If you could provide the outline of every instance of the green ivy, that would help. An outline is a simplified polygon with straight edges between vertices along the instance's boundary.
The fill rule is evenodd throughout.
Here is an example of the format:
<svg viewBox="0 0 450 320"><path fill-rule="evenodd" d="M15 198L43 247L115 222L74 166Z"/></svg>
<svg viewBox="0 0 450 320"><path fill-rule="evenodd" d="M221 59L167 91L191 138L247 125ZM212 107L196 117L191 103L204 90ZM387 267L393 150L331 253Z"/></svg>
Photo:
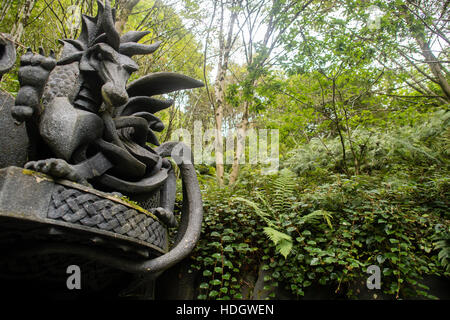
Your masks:
<svg viewBox="0 0 450 320"><path fill-rule="evenodd" d="M450 228L448 209L450 205L448 152L445 146L449 128L441 125L449 119L438 113L429 123L402 131L400 140L392 133L390 138L375 145L383 159L365 159L369 162L382 161L383 165L373 165L370 174L348 176L339 173L329 158L326 167L317 162L306 167L301 161L309 161L305 156L299 157L295 155L285 163L298 173L283 169L275 176L261 176L256 168L243 167L239 180L235 185L221 188L217 187L213 179L200 176L203 195L205 216L201 239L192 256L192 268L200 271L199 299L246 299L250 296L242 296L243 286L250 287L245 275L257 275L260 267L266 271L264 289L269 290L281 285L300 298L313 285L327 285L334 289L336 297L358 298L358 292L354 292L354 284L368 278L366 271L369 265L378 265L382 272L382 292L395 299L421 296L435 299L421 282L426 275L449 276L448 252L449 248L448 236ZM392 143L399 140L409 141L409 145ZM374 156L378 151L369 150L368 157ZM320 153L317 149L315 158L320 159ZM273 290L268 298L275 298Z"/></svg>

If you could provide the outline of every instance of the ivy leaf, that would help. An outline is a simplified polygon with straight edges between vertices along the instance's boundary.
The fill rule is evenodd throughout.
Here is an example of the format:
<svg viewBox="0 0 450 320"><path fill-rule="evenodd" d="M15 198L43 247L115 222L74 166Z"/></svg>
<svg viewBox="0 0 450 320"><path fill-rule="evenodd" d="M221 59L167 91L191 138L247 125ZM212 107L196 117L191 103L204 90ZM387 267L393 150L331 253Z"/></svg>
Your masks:
<svg viewBox="0 0 450 320"><path fill-rule="evenodd" d="M217 279L213 279L215 280L211 280L209 283L214 286L220 285L221 283L221 281Z"/></svg>
<svg viewBox="0 0 450 320"><path fill-rule="evenodd" d="M203 272L203 276L207 277L212 275L212 272L209 270L204 270Z"/></svg>
<svg viewBox="0 0 450 320"><path fill-rule="evenodd" d="M219 292L215 290L211 290L213 291L210 291L209 296L212 298L216 297L219 293Z"/></svg>

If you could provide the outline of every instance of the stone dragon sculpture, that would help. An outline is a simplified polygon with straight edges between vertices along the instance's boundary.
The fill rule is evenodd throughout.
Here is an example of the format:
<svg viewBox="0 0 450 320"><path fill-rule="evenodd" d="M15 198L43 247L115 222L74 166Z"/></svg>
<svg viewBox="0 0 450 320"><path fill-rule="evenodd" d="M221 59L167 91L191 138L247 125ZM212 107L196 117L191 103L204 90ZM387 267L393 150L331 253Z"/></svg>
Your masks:
<svg viewBox="0 0 450 320"><path fill-rule="evenodd" d="M141 271L156 270L170 266L183 257L193 248L199 237L202 217L201 199L189 149L173 142L160 144L154 132L161 132L165 126L155 113L171 106L173 101L153 97L180 90L202 87L202 82L180 74L168 72L153 73L127 84L132 74L138 70L138 66L131 56L149 54L158 49L160 42L149 45L137 43L149 32L141 31L131 31L120 36L115 27L115 10L111 8L109 0L98 1L98 11L95 17L82 15L82 31L77 39L66 39L59 41L64 45L58 62L53 51L47 56L41 47L36 55L30 48L21 58L18 77L20 88L13 104L7 108L15 120L17 128L24 125L28 141L26 164L7 163L46 174L56 179L69 180L105 192L119 193L126 196L157 216L170 227L178 225L173 213L176 191L176 179L172 163L166 158L172 156L182 170L184 203L177 241L180 245L150 263L131 267ZM9 143L3 140L0 144L2 149ZM112 258L105 256L103 260L109 262ZM155 192L158 196L155 204Z"/></svg>
<svg viewBox="0 0 450 320"><path fill-rule="evenodd" d="M32 144L30 160L24 167L56 177L68 179L83 184L91 182L98 188L117 191L129 195L147 194L165 183L171 170L171 163L163 157L169 155L166 147L155 149L146 144L160 145L153 131L162 131L165 125L153 114L168 107L173 103L151 97L177 90L204 86L201 82L180 74L163 72L148 75L127 85L128 80L133 72L138 71L138 66L130 57L139 54L149 54L155 51L161 43L147 45L136 43L149 32L132 31L120 36L114 27L114 12L107 0L104 5L98 0L98 13L96 17L83 16L82 32L77 40L61 40L64 45L60 61L56 61L52 51L47 58L41 48L39 54L33 54L30 49L22 56L19 77L21 86L12 109L12 116L19 121L27 121L27 127Z"/></svg>

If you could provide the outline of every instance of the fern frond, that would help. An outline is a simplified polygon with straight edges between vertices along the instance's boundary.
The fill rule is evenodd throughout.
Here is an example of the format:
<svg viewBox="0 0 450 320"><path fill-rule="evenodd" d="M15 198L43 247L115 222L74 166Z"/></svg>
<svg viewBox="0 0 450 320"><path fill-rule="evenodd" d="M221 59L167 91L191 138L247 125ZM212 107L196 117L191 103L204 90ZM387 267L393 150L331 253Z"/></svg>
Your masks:
<svg viewBox="0 0 450 320"><path fill-rule="evenodd" d="M333 227L331 223L332 217L332 213L324 210L315 210L317 211L313 211L313 212L301 217L301 223L305 223L314 222L318 220L319 219L323 218L331 229L333 229Z"/></svg>
<svg viewBox="0 0 450 320"><path fill-rule="evenodd" d="M269 238L276 246L277 251L285 257L285 260L291 251L292 250L293 242L291 236L290 236L275 229L270 227L264 227L264 232Z"/></svg>
<svg viewBox="0 0 450 320"><path fill-rule="evenodd" d="M290 209L292 200L291 199L294 194L296 183L295 185L295 180L296 176L293 172L287 169L283 169L273 183L272 187L273 209L278 213L284 212Z"/></svg>
<svg viewBox="0 0 450 320"><path fill-rule="evenodd" d="M256 193L256 197L260 200L265 207L268 214L270 213L272 214L274 210L273 209L269 202L268 203L267 199L261 192L257 191Z"/></svg>
<svg viewBox="0 0 450 320"><path fill-rule="evenodd" d="M447 272L450 272L450 232L449 234L448 232L443 235L436 237L435 238L435 239L440 241L435 242L434 245L435 249L439 250L438 257L439 260Z"/></svg>
<svg viewBox="0 0 450 320"><path fill-rule="evenodd" d="M261 209L258 204L253 201L240 197L234 197L233 199L244 203L248 206L254 210L255 214L256 214L261 218L269 225L273 225L273 223L270 218L271 216L269 213Z"/></svg>

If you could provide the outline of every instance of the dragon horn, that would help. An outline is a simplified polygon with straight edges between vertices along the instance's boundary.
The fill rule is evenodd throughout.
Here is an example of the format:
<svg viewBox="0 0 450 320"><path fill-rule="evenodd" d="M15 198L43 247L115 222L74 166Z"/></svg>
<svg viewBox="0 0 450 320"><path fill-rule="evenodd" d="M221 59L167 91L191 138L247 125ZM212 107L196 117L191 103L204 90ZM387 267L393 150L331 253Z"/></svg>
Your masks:
<svg viewBox="0 0 450 320"><path fill-rule="evenodd" d="M142 38L151 32L149 31L130 31L126 33L120 38L121 42L122 43L133 42L137 42Z"/></svg>
<svg viewBox="0 0 450 320"><path fill-rule="evenodd" d="M130 97L139 96L150 96L164 94L179 90L196 88L205 86L203 83L190 77L180 74L169 72L158 72L150 74L132 82L127 87L127 91Z"/></svg>
<svg viewBox="0 0 450 320"><path fill-rule="evenodd" d="M159 41L155 43L150 45L141 44L133 42L122 43L119 48L119 52L130 57L134 55L141 55L148 54L152 53L157 50L161 43L161 41Z"/></svg>

